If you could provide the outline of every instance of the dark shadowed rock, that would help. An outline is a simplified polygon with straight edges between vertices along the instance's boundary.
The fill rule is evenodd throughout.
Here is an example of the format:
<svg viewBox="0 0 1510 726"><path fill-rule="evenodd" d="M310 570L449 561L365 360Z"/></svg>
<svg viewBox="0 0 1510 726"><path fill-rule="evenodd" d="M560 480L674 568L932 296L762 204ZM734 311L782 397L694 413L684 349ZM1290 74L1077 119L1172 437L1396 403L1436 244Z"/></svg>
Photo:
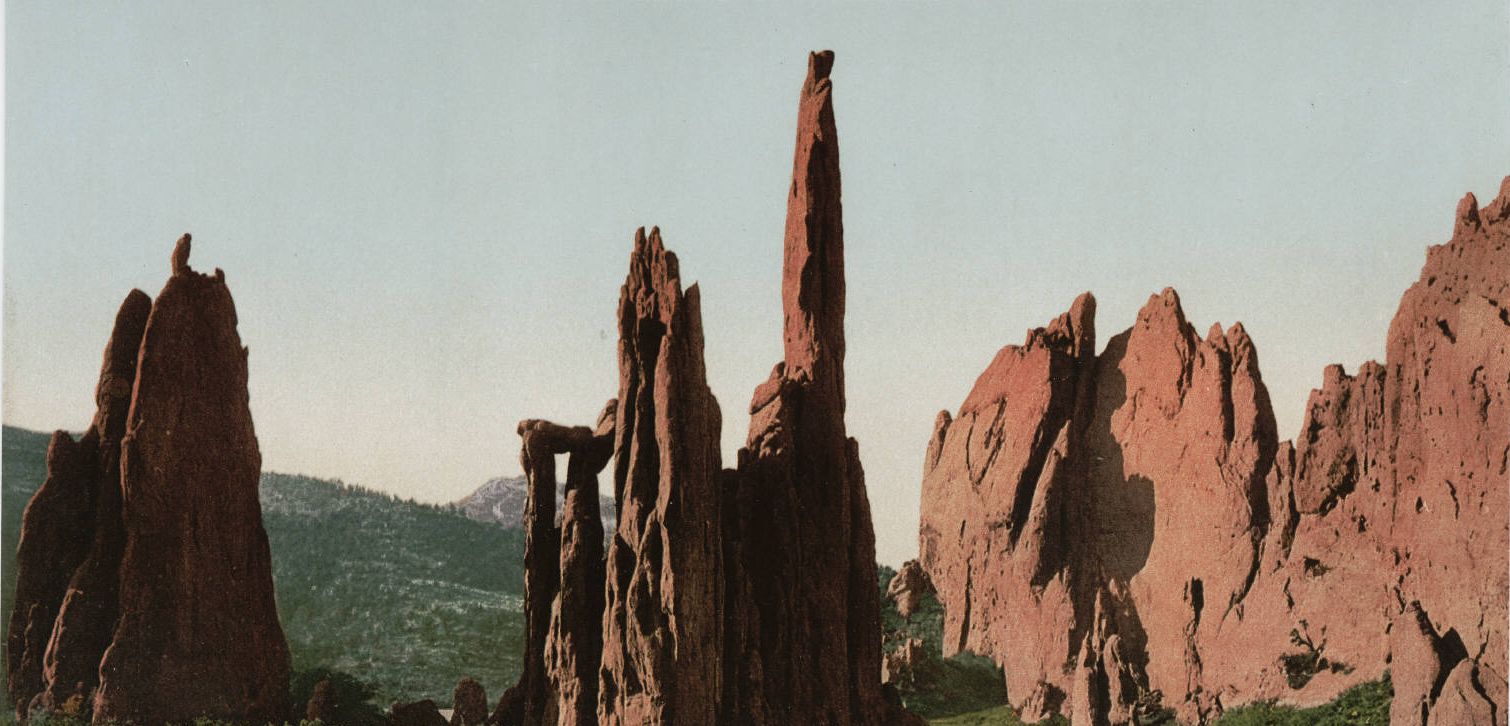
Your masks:
<svg viewBox="0 0 1510 726"><path fill-rule="evenodd" d="M93 538L84 561L74 571L48 645L44 670L45 689L38 705L46 710L64 712L75 699L88 703L98 683L98 666L110 641L118 612L119 563L125 546L121 507L120 444L125 433L141 340L151 308L151 299L139 290L132 290L120 307L104 355L96 393L97 413L81 442L82 448L95 451L92 465L94 480Z"/></svg>
<svg viewBox="0 0 1510 726"><path fill-rule="evenodd" d="M237 334L235 308L221 272L203 276L187 268L187 235L174 255L174 274L153 305L141 343L135 387L120 459L125 548L120 567L120 615L99 670L101 683L94 699L94 718L144 722L187 721L202 716L241 720L280 720L288 714L289 655L275 606L269 551L258 499L260 458L248 404L246 353Z"/></svg>
<svg viewBox="0 0 1510 726"><path fill-rule="evenodd" d="M838 142L832 102L832 52L812 53L799 102L793 177L790 189L783 259L784 358L752 397L749 436L725 487L726 618L722 720L731 723L876 724L913 717L882 699L879 602L875 582L874 537L857 443L847 436L844 419L845 293L843 231Z"/></svg>
<svg viewBox="0 0 1510 726"><path fill-rule="evenodd" d="M447 721L432 700L426 699L417 702L409 703L395 703L391 706L389 714L389 726L448 726Z"/></svg>
<svg viewBox="0 0 1510 726"><path fill-rule="evenodd" d="M488 716L488 709L485 689L480 683L467 676L459 681L453 692L451 726L483 726Z"/></svg>
<svg viewBox="0 0 1510 726"><path fill-rule="evenodd" d="M59 712L90 697L96 684L99 659L108 644L115 615L119 557L123 548L120 520L119 449L135 376L137 351L152 301L144 294L134 289L120 306L106 347L95 393L96 415L77 445L62 431L55 434L48 453L48 478L24 512L18 561L16 610L12 614L8 646L8 680L10 697L21 717L29 707Z"/></svg>
<svg viewBox="0 0 1510 726"><path fill-rule="evenodd" d="M44 654L72 572L86 555L93 522L94 479L91 464L93 451L83 450L65 431L54 432L47 451L47 477L24 510L17 556L17 588L8 634L7 686L11 702L16 705L18 718L25 719L33 699L42 691Z"/></svg>

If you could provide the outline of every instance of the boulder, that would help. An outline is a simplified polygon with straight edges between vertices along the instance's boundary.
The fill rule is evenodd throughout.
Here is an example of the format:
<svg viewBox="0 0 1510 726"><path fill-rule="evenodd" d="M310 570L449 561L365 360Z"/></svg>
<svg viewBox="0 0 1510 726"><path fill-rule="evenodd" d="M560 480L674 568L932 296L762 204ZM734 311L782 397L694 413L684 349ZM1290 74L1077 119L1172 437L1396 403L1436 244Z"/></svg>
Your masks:
<svg viewBox="0 0 1510 726"><path fill-rule="evenodd" d="M900 615L909 617L920 608L924 597L934 592L926 572L917 560L908 560L887 585L887 595L895 604Z"/></svg>

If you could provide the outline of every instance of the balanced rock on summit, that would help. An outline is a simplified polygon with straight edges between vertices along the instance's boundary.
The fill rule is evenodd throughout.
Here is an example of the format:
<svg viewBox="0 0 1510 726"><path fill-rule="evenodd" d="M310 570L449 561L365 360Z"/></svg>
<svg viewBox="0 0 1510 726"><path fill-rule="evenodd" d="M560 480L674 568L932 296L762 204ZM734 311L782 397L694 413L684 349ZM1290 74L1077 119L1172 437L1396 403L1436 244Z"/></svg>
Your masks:
<svg viewBox="0 0 1510 726"><path fill-rule="evenodd" d="M118 313L96 392L97 417L77 445L65 433L55 435L49 455L49 479L30 503L23 525L17 608L11 619L8 688L21 718L32 708L81 715L91 703L94 720L158 723L199 718L282 720L288 716L289 655L274 603L270 556L258 499L260 457L248 406L246 353L237 335L235 309L222 274L200 275L188 267L190 237L184 234L172 255L173 275L155 302L133 290Z"/></svg>

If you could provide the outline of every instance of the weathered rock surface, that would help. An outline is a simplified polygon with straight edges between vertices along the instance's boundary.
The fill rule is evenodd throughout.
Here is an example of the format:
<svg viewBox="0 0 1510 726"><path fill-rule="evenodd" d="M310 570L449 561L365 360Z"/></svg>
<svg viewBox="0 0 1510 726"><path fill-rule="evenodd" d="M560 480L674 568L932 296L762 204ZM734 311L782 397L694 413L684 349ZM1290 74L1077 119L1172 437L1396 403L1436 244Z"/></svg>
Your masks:
<svg viewBox="0 0 1510 726"><path fill-rule="evenodd" d="M603 724L711 723L715 720L720 688L723 586L720 511L720 411L706 383L698 286L682 291L676 256L664 248L658 228L637 233L628 273L619 304L619 404L614 432L614 486L619 509L618 525L608 547L608 580L598 717Z"/></svg>
<svg viewBox="0 0 1510 726"><path fill-rule="evenodd" d="M467 677L459 681L453 692L451 726L483 726L488 716L488 708L485 688L474 679Z"/></svg>
<svg viewBox="0 0 1510 726"><path fill-rule="evenodd" d="M154 303L142 337L132 403L121 448L121 483L125 548L120 567L119 619L99 667L100 685L94 698L94 719L144 722L189 721L199 716L252 720L282 720L289 713L289 658L274 599L269 552L258 499L260 458L248 404L246 355L236 331L236 312L222 274L202 275L188 269L188 235L184 235L173 255L174 273Z"/></svg>
<svg viewBox="0 0 1510 726"><path fill-rule="evenodd" d="M793 178L788 201L783 270L784 359L754 392L747 445L739 452L737 470L729 472L724 516L727 589L722 723L876 724L913 717L883 700L878 677L881 668L879 600L875 583L874 537L857 443L847 436L844 419L845 289L843 231L838 142L832 102L832 52L812 53L800 98Z"/></svg>
<svg viewBox="0 0 1510 726"><path fill-rule="evenodd" d="M77 444L64 432L55 432L48 451L48 478L29 503L23 519L17 563L17 595L8 633L8 691L20 719L33 707L56 711L89 697L96 685L98 666L114 621L119 558L123 548L120 519L119 443L124 431L136 366L136 354L152 303L146 295L134 289L121 304L104 355L95 395L97 408L94 419Z"/></svg>
<svg viewBox="0 0 1510 726"><path fill-rule="evenodd" d="M1172 290L1150 298L1132 329L1113 337L1099 356L1094 354L1093 300L1083 295L1066 315L998 353L956 414L940 413L926 456L920 557L946 609L945 649L989 654L1005 666L1010 696L1030 720L1052 711L1070 715L1075 723L1127 723L1155 691L1187 721L1200 721L1236 704L1269 698L1304 705L1330 700L1347 687L1393 669L1396 724L1504 717L1506 701L1506 473L1510 442L1510 191L1509 179L1498 200L1481 214L1470 194L1459 207L1452 242L1432 249L1420 281L1406 293L1390 330L1386 363L1366 363L1354 377L1329 366L1294 443L1279 443L1253 344L1240 325L1197 337Z"/></svg>
<svg viewBox="0 0 1510 726"><path fill-rule="evenodd" d="M92 522L93 479L88 454L65 431L54 432L47 451L47 478L24 510L17 556L17 591L8 634L8 689L19 718L25 719L30 703L43 689L43 657L72 572L86 556Z"/></svg>
<svg viewBox="0 0 1510 726"><path fill-rule="evenodd" d="M900 615L904 617L909 617L918 610L925 596L935 592L926 572L917 560L908 560L888 583L887 595L895 604Z"/></svg>
<svg viewBox="0 0 1510 726"><path fill-rule="evenodd" d="M548 635L530 618L528 636L546 651L542 663L533 644L526 651L526 677L501 700L491 720L498 723L623 724L921 724L881 690L880 612L875 580L874 539L856 443L845 434L843 372L844 275L837 141L830 96L831 53L812 54L800 103L796 158L784 250L785 355L768 382L756 389L749 439L735 471L720 468L721 413L706 383L698 287L682 288L676 256L665 249L658 229L637 232L618 311L619 399L594 430L530 421L521 423L534 544L527 554L527 615L555 601ZM598 569L596 473L613 453L616 524L607 546L606 568ZM555 481L551 455L570 451L571 459L560 531L545 528ZM584 707L594 692L585 674L597 668L595 713ZM595 609L602 611L600 632L582 625ZM593 601L594 584L606 580L605 599ZM559 546L559 561L543 561L547 546Z"/></svg>

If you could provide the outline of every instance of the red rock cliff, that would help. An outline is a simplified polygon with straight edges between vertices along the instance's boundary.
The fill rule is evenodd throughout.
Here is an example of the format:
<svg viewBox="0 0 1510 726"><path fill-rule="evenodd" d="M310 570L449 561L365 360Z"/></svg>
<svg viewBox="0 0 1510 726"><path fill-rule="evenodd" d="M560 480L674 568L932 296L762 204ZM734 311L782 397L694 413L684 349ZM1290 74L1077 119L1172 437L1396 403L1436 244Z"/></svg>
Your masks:
<svg viewBox="0 0 1510 726"><path fill-rule="evenodd" d="M1308 705L1332 699L1348 686L1394 671L1396 724L1470 722L1486 714L1502 721L1506 704L1506 458L1510 448L1509 179L1499 200L1481 213L1470 195L1460 206L1452 242L1431 249L1422 277L1406 294L1390 330L1386 364L1365 363L1356 376L1328 367L1296 441L1279 443L1253 343L1239 325L1197 336L1172 290L1150 298L1133 325L1094 356L1093 301L1084 295L1064 317L998 353L955 416L941 412L925 460L920 556L946 608L946 650L989 654L1005 666L1009 696L1032 718L1057 710L1078 723L1127 723L1158 694L1185 719L1198 722L1239 703L1269 699Z"/></svg>

